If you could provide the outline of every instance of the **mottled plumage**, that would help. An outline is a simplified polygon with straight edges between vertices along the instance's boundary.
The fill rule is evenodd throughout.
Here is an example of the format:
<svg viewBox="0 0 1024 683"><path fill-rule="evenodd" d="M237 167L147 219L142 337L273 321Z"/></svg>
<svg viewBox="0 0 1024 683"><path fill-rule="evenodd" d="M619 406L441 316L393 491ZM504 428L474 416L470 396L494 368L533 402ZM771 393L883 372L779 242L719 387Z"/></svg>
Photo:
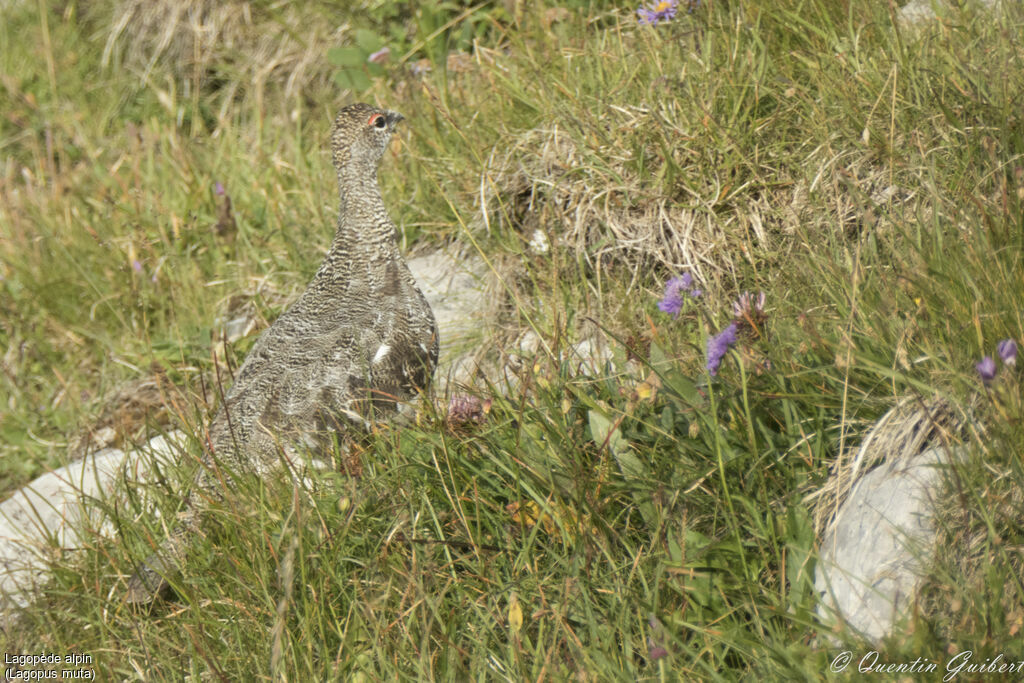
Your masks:
<svg viewBox="0 0 1024 683"><path fill-rule="evenodd" d="M353 104L341 110L331 133L331 149L338 176L340 207L337 230L327 256L301 297L259 338L242 365L209 430L209 446L177 526L158 551L144 562L130 581L126 598L131 602L148 602L167 587L166 574L183 568L190 534L198 529L203 507L222 496L223 480L216 463L263 474L275 469L282 451L329 448L339 433L394 414L398 402L412 398L429 384L438 357L438 334L433 314L399 252L396 229L385 210L377 180L377 167L401 115L364 104Z"/></svg>

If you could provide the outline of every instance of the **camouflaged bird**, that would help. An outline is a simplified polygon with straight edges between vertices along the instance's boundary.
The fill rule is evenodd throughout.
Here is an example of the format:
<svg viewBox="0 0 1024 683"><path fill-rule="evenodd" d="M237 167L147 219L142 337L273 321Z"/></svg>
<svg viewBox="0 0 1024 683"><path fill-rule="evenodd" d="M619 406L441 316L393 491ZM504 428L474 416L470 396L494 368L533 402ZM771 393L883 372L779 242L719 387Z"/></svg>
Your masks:
<svg viewBox="0 0 1024 683"><path fill-rule="evenodd" d="M330 143L338 178L340 209L336 233L325 259L301 297L262 334L246 358L209 429L209 446L176 527L158 550L141 565L130 580L126 598L131 603L148 603L168 587L167 576L184 568L190 536L200 528L202 512L211 500L222 500L224 484L230 485L218 466L264 474L280 466L281 456L297 449L326 450L345 432L394 415L400 404L427 387L437 362L439 337L433 313L399 251L396 229L385 210L377 180L377 166L402 115L362 103L343 107L334 123Z"/></svg>

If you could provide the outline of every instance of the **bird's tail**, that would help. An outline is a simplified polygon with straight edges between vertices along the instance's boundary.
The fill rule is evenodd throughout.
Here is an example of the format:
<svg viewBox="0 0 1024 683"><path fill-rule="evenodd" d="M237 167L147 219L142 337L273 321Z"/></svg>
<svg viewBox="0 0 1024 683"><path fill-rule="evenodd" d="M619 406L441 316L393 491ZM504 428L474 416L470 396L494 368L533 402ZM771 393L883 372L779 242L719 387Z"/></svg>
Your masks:
<svg viewBox="0 0 1024 683"><path fill-rule="evenodd" d="M129 604L147 604L165 595L170 587L168 577L172 577L184 569L189 539L197 525L191 514L188 518L172 530L170 534L161 544L159 549L138 566L129 580L125 598Z"/></svg>

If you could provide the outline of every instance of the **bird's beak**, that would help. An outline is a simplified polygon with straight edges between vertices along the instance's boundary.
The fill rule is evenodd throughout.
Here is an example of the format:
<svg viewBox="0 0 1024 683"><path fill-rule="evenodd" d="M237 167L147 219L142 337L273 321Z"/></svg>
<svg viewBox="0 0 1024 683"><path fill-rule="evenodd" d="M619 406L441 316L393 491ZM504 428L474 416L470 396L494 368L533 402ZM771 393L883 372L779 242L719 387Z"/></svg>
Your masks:
<svg viewBox="0 0 1024 683"><path fill-rule="evenodd" d="M401 114L397 112L393 111L388 111L386 114L386 120L392 130L398 122L402 121L405 117Z"/></svg>

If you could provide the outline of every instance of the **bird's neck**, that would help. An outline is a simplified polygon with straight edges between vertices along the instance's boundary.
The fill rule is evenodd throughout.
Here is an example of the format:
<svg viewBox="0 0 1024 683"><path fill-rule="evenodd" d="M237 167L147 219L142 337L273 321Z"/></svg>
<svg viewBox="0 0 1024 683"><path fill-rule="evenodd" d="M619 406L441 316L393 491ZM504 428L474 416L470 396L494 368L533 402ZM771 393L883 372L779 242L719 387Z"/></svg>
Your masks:
<svg viewBox="0 0 1024 683"><path fill-rule="evenodd" d="M384 269L399 256L396 230L388 215L384 205L375 172L355 177L348 177L339 172L340 207L336 233L324 262L317 274L317 279L326 278L336 282L366 276L379 269Z"/></svg>

